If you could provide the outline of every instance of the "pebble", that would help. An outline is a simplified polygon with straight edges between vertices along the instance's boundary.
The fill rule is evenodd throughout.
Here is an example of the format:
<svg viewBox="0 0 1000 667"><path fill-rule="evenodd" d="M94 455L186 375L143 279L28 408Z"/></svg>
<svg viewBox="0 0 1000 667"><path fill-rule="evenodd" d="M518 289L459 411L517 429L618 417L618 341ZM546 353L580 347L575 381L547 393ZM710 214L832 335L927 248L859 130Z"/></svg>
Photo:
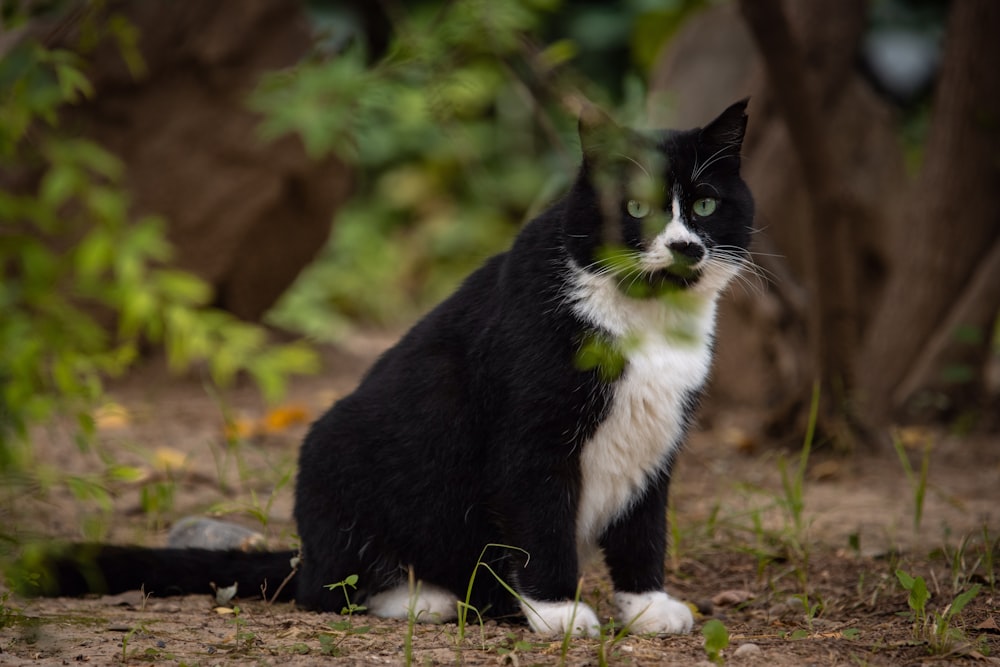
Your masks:
<svg viewBox="0 0 1000 667"><path fill-rule="evenodd" d="M753 592L743 589L732 589L721 591L712 598L712 604L719 606L734 606L752 600L755 596Z"/></svg>
<svg viewBox="0 0 1000 667"><path fill-rule="evenodd" d="M770 607L767 612L769 617L774 618L781 618L786 616L804 613L805 609L803 601L799 598L793 597Z"/></svg>
<svg viewBox="0 0 1000 667"><path fill-rule="evenodd" d="M746 657L757 656L762 653L762 649L757 645L753 643L743 643L733 653L733 657Z"/></svg>

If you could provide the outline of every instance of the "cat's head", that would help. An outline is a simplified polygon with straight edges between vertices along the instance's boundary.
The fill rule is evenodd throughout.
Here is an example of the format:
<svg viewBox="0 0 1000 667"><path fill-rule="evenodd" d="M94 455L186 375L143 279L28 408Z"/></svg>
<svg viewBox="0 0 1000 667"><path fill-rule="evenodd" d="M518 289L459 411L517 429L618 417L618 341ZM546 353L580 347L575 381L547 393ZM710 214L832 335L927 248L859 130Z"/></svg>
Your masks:
<svg viewBox="0 0 1000 667"><path fill-rule="evenodd" d="M600 111L586 109L579 122L584 165L566 202L564 223L565 243L576 265L587 272L610 274L624 293L637 299L679 290L719 292L747 261L754 209L751 193L740 176L740 152L747 121L745 99L730 106L705 127L682 131L639 132L620 127Z"/></svg>

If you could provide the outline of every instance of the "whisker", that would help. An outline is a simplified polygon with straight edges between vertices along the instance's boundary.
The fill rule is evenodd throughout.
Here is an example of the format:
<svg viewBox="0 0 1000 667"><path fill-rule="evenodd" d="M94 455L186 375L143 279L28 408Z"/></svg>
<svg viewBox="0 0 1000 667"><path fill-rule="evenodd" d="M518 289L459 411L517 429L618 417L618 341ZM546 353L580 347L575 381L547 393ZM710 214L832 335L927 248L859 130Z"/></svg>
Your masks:
<svg viewBox="0 0 1000 667"><path fill-rule="evenodd" d="M636 165L647 177L651 179L653 178L645 166L635 159L630 156L621 153L617 153L616 156L624 158L630 162Z"/></svg>
<svg viewBox="0 0 1000 667"><path fill-rule="evenodd" d="M691 177L692 180L696 180L710 165L728 156L726 153L732 149L734 145L726 145L711 155L705 163L701 165L696 164Z"/></svg>

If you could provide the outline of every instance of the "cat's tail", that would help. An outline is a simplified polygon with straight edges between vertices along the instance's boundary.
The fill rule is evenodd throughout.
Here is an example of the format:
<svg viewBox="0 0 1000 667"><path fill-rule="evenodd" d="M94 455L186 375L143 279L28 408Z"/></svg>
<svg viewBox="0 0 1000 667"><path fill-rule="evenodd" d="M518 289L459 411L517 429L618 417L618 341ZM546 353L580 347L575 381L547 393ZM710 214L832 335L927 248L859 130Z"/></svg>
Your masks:
<svg viewBox="0 0 1000 667"><path fill-rule="evenodd" d="M295 592L294 572L296 552L292 551L275 552L186 548L153 548L96 544L71 544L27 549L20 559L6 571L8 582L15 591L26 596L79 596L90 593L112 594L141 589L157 597L174 595L211 593L215 590L237 585L236 594L242 598L293 599Z"/></svg>

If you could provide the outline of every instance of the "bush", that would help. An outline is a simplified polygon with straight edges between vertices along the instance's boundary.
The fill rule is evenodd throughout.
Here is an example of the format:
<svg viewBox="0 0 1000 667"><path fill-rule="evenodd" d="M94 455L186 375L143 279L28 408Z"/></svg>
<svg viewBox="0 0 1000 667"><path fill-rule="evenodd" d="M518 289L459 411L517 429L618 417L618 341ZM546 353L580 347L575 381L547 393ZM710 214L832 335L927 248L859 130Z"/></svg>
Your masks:
<svg viewBox="0 0 1000 667"><path fill-rule="evenodd" d="M65 136L58 127L60 106L75 103L93 94L81 56L24 39L0 60L0 165L5 185L0 191L0 375L0 472L28 471L33 461L29 429L64 414L75 415L80 443L85 444L93 429L92 409L103 393L103 380L124 371L137 360L140 345L147 342L164 347L170 366L178 370L204 363L214 381L223 385L240 372L247 372L271 401L281 396L288 373L312 371L316 365L315 354L303 344L269 345L264 330L209 307L211 288L195 276L173 268L163 220L152 216L130 221L128 193L122 188L122 163L91 140ZM127 32L127 25L113 16L102 27ZM134 66L137 51L126 51Z"/></svg>

